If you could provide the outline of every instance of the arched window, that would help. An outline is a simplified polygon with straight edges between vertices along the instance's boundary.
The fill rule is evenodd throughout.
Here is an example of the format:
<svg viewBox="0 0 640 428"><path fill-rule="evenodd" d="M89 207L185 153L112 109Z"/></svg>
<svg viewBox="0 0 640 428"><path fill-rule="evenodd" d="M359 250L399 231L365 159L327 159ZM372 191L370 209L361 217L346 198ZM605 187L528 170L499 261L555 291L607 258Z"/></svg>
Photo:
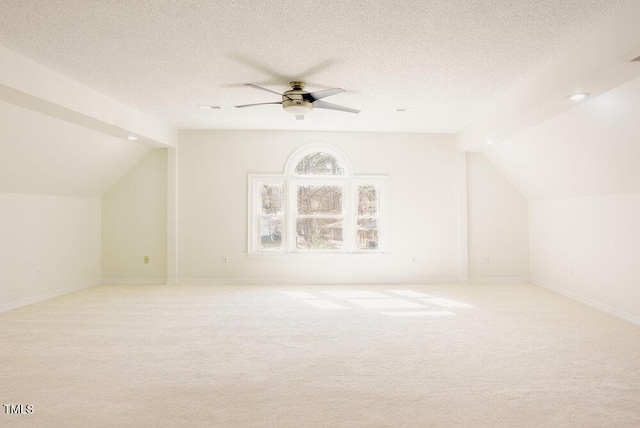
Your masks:
<svg viewBox="0 0 640 428"><path fill-rule="evenodd" d="M349 253L384 252L387 242L384 209L386 205L387 176L355 176L345 156L333 147L315 144L301 148L290 156L283 175L249 174L249 254L287 253Z"/></svg>
<svg viewBox="0 0 640 428"><path fill-rule="evenodd" d="M335 156L329 153L322 151L315 151L308 154L298 161L295 168L295 173L299 175L344 175L345 171L342 162Z"/></svg>

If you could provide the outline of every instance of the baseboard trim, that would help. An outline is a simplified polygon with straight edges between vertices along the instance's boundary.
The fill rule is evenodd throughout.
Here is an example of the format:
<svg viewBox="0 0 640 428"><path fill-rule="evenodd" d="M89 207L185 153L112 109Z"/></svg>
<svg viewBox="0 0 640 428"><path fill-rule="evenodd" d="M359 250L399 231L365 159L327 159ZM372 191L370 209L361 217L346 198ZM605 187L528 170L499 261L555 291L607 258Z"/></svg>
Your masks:
<svg viewBox="0 0 640 428"><path fill-rule="evenodd" d="M68 287L51 291L4 304L0 305L0 314L26 306L44 301L80 290L101 284L101 280L92 280Z"/></svg>
<svg viewBox="0 0 640 428"><path fill-rule="evenodd" d="M535 278L529 278L529 282L533 284L549 290L596 309L616 317L640 326L640 317L621 310L616 308L569 291Z"/></svg>
<svg viewBox="0 0 640 428"><path fill-rule="evenodd" d="M470 277L470 284L498 284L519 283L529 283L529 277Z"/></svg>
<svg viewBox="0 0 640 428"><path fill-rule="evenodd" d="M394 285L444 284L459 284L458 277L447 277L445 278L411 278L402 280L376 279L343 280L339 279L330 280L324 279L306 279L302 280L298 279L250 278L179 278L171 283L173 284L196 285L383 285L387 284Z"/></svg>
<svg viewBox="0 0 640 428"><path fill-rule="evenodd" d="M162 278L103 278L101 282L103 284L108 284L119 285L123 284L140 285L164 285L168 282Z"/></svg>

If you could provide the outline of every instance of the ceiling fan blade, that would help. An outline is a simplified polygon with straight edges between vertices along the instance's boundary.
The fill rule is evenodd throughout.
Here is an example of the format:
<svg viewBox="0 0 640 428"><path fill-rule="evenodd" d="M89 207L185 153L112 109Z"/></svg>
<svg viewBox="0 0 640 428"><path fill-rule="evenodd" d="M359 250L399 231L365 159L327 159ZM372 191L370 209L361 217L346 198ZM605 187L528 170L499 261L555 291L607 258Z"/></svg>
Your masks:
<svg viewBox="0 0 640 428"><path fill-rule="evenodd" d="M242 105L234 106L236 108L242 108L255 106L264 105L278 105L282 104L281 100L280 102L275 102L259 103Z"/></svg>
<svg viewBox="0 0 640 428"><path fill-rule="evenodd" d="M322 101L314 101L313 104L314 108L328 109L341 111L353 113L358 113L361 111L354 109Z"/></svg>
<svg viewBox="0 0 640 428"><path fill-rule="evenodd" d="M287 97L285 98L291 99L291 97L287 95L282 94L266 88L254 84L248 83L247 83L243 85L251 87L268 92L282 96Z"/></svg>
<svg viewBox="0 0 640 428"><path fill-rule="evenodd" d="M254 84L248 83L244 84L244 85L268 92L282 96L282 94L266 88Z"/></svg>
<svg viewBox="0 0 640 428"><path fill-rule="evenodd" d="M298 120L304 120L304 115L295 115L297 121Z"/></svg>
<svg viewBox="0 0 640 428"><path fill-rule="evenodd" d="M309 94L313 101L321 99L330 96L340 93L344 92L346 90L339 88L332 88L334 89L330 89L313 92Z"/></svg>

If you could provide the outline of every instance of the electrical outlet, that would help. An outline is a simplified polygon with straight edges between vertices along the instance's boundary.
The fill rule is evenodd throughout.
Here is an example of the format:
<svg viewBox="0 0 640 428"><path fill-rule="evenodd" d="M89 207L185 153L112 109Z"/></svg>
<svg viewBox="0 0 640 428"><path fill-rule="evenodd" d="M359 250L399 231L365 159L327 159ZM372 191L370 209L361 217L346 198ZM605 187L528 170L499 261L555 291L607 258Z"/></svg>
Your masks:
<svg viewBox="0 0 640 428"><path fill-rule="evenodd" d="M229 265L229 258L227 257L223 257L222 260L222 264L225 265Z"/></svg>
<svg viewBox="0 0 640 428"><path fill-rule="evenodd" d="M417 257L415 256L414 255L411 259L411 263L414 264L418 263L417 262Z"/></svg>
<svg viewBox="0 0 640 428"><path fill-rule="evenodd" d="M144 256L144 259L143 257L144 264L149 264L150 262L150 256Z"/></svg>
<svg viewBox="0 0 640 428"><path fill-rule="evenodd" d="M574 276L574 269L573 267L569 267L568 273L569 271L569 276Z"/></svg>
<svg viewBox="0 0 640 428"><path fill-rule="evenodd" d="M483 256L480 262L480 264L490 265L490 257L488 256Z"/></svg>
<svg viewBox="0 0 640 428"><path fill-rule="evenodd" d="M37 268L36 270L36 274L37 278L38 278L42 277L43 273L43 269L41 268Z"/></svg>

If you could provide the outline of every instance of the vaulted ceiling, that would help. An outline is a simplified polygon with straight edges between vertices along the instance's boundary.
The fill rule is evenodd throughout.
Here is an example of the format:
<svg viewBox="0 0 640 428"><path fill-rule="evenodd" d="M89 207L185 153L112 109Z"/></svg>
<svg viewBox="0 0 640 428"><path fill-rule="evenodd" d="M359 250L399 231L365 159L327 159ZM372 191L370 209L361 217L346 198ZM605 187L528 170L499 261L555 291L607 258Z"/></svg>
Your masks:
<svg viewBox="0 0 640 428"><path fill-rule="evenodd" d="M132 167L149 150L144 146L111 136L20 107L0 101L0 192L95 197L100 197Z"/></svg>
<svg viewBox="0 0 640 428"><path fill-rule="evenodd" d="M0 4L0 44L177 128L346 130L457 133L495 102L505 91L532 76L554 56L602 24L625 5L626 0L603 0L470 1L466 0L300 1L295 0L214 2L207 0L114 2L90 0L3 0ZM287 89L291 80L305 80L310 91L336 87L344 88L346 92L325 100L362 110L359 115L318 109L299 122L275 105L236 110L233 105L277 101L279 96L244 87L243 82L261 85L280 93ZM219 105L220 110L199 110L196 105ZM399 113L395 109L417 109L413 112Z"/></svg>
<svg viewBox="0 0 640 428"><path fill-rule="evenodd" d="M632 160L640 156L640 61L632 61L640 55L639 0L513 0L339 1L306 2L293 0L216 2L202 0L113 2L90 0L3 0L0 4L0 177L0 191L100 196L151 147L175 147L178 129L253 129L455 133L459 150L482 151L529 198L564 197L639 191L640 175ZM340 87L347 91L325 100L362 110L360 114L315 109L301 122L275 104L237 110L234 105L278 101L280 96L246 87L246 82L283 93L291 80L304 80L309 91ZM568 100L567 94L588 91L592 96L578 104ZM198 105L214 105L221 109L198 109ZM138 137L134 144L125 138Z"/></svg>
<svg viewBox="0 0 640 428"><path fill-rule="evenodd" d="M531 199L561 198L599 195L640 193L640 78L637 78L574 108L566 111L509 139L486 148L485 154L509 179L524 195Z"/></svg>

